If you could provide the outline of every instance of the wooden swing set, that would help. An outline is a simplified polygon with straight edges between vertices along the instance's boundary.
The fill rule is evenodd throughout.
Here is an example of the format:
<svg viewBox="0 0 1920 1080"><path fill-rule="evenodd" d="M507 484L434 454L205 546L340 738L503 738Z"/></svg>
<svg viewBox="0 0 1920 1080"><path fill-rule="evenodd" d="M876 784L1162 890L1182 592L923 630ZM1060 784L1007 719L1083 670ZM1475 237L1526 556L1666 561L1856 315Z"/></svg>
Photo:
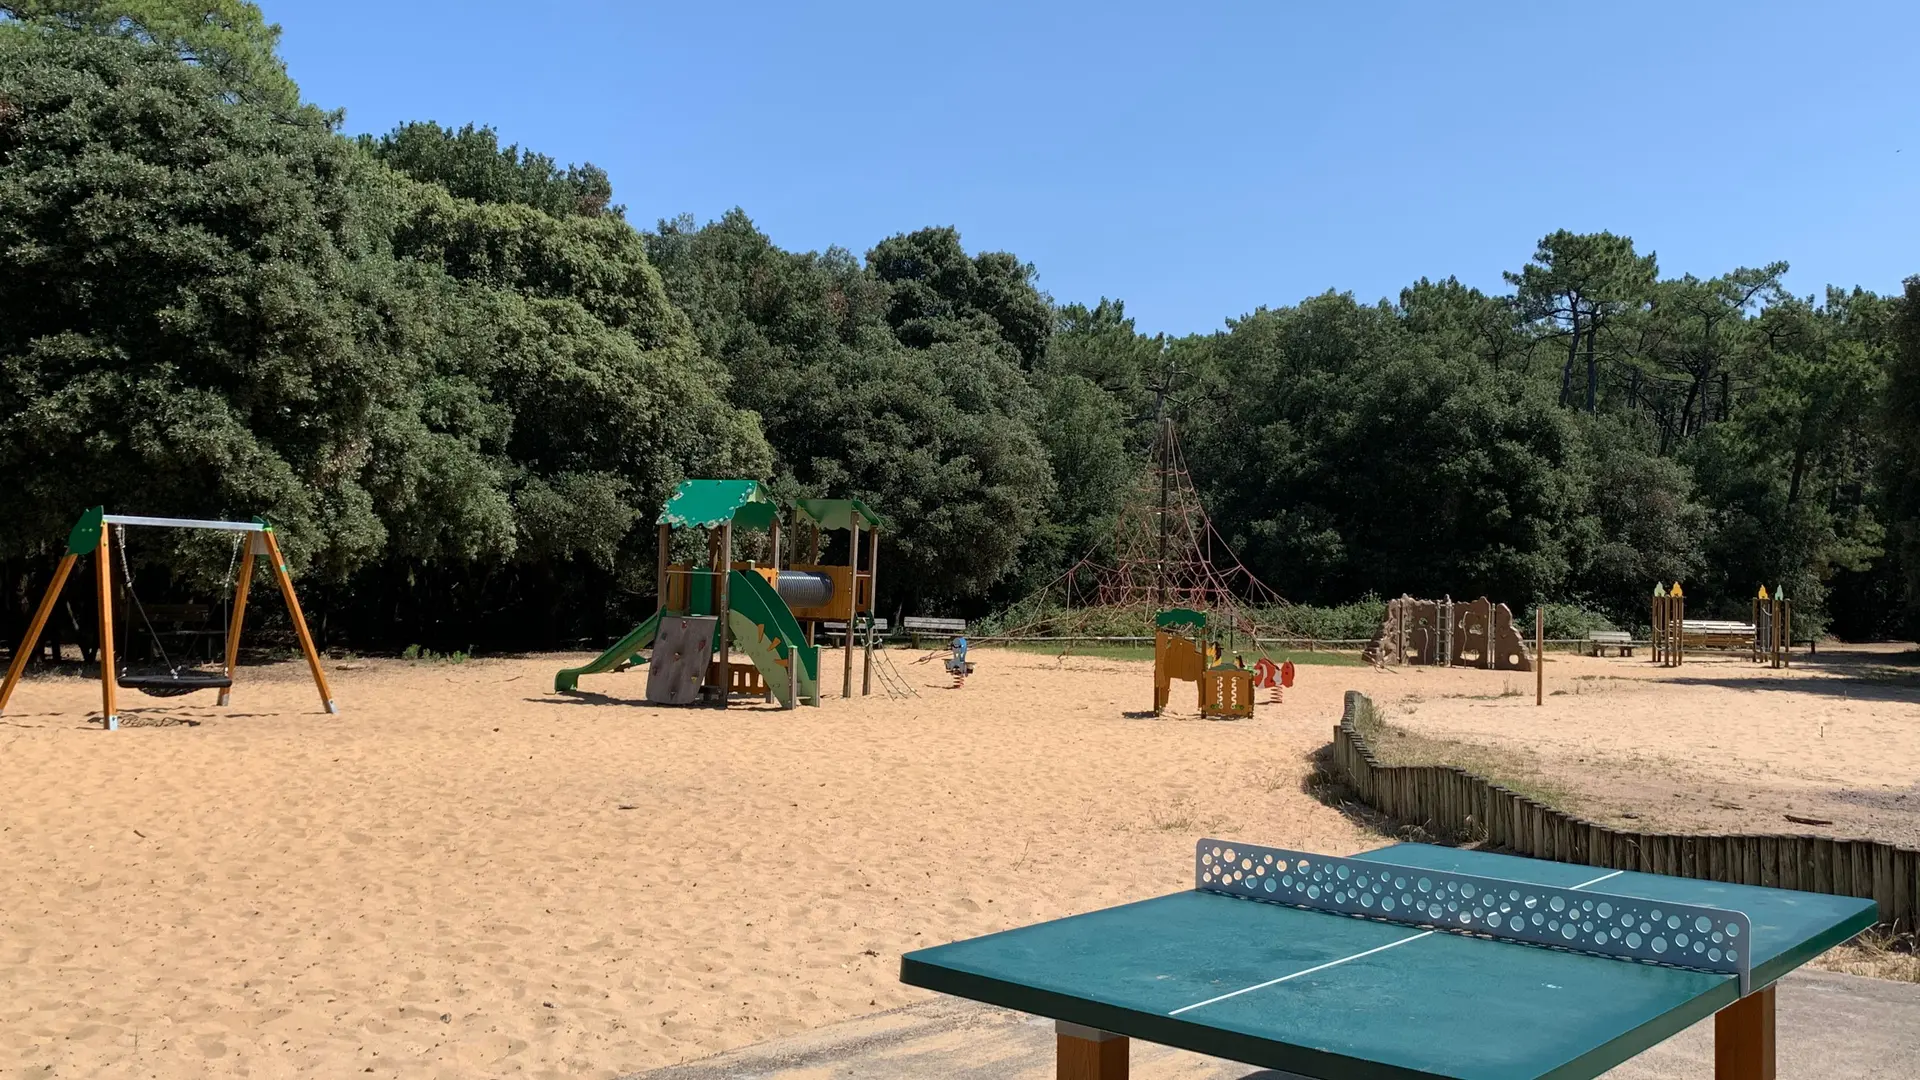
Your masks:
<svg viewBox="0 0 1920 1080"><path fill-rule="evenodd" d="M108 731L119 727L115 688L133 689L156 697L173 697L211 688L219 691L217 705L229 705L245 610L257 556L264 556L277 584L326 713L338 713L272 527L263 520L243 522L109 515L97 506L83 514L70 533L66 550L0 685L0 715L19 682L68 579L81 556L93 556L99 618L98 654L101 677L104 725ZM222 667L216 671L173 664L134 590L131 568L125 565L125 528L150 527L235 532L236 577L229 568L233 591L231 609L226 622ZM120 545L128 595L152 635L164 667L159 671L137 673L115 665L112 563L111 549L116 539Z"/></svg>

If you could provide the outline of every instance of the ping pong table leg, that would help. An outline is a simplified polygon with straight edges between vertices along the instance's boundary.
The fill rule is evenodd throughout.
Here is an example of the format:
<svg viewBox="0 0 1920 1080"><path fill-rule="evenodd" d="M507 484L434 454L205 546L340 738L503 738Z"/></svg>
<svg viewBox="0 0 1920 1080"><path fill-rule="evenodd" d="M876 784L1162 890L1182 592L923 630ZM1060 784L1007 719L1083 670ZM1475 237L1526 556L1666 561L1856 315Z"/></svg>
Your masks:
<svg viewBox="0 0 1920 1080"><path fill-rule="evenodd" d="M1057 1047L1057 1080L1129 1080L1129 1040L1123 1036L1062 1021L1056 1021Z"/></svg>
<svg viewBox="0 0 1920 1080"><path fill-rule="evenodd" d="M1750 994L1715 1014L1715 1080L1775 1080L1776 1072L1775 1017L1775 986L1770 985L1764 989Z"/></svg>

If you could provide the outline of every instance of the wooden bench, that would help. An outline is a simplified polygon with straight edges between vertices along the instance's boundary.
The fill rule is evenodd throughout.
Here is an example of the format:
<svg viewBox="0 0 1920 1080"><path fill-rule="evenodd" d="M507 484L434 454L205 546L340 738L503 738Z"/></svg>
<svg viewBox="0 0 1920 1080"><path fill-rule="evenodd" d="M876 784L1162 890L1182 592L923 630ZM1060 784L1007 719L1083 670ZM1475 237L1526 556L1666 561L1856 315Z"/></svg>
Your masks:
<svg viewBox="0 0 1920 1080"><path fill-rule="evenodd" d="M887 619L870 619L863 617L858 621L856 643L863 642L870 621L875 638L882 638L886 636L889 624ZM820 622L820 633L831 643L844 644L847 630L847 621Z"/></svg>
<svg viewBox="0 0 1920 1080"><path fill-rule="evenodd" d="M151 625L152 635L133 634L126 651L138 654L138 659L155 661L153 638L159 638L169 657L176 662L208 663L220 658L226 631L219 612L209 605L196 603L155 603L144 606L145 618ZM126 617L137 619L141 617L136 611Z"/></svg>
<svg viewBox="0 0 1920 1080"><path fill-rule="evenodd" d="M1754 624L1721 620L1699 620L1687 619L1682 624L1683 643L1687 648L1700 647L1736 649L1753 647L1755 629Z"/></svg>
<svg viewBox="0 0 1920 1080"><path fill-rule="evenodd" d="M1597 657L1606 655L1606 649L1616 649L1616 655L1623 657L1633 656L1634 644L1631 634L1623 631L1614 631L1596 630L1589 633L1588 640L1593 656Z"/></svg>
<svg viewBox="0 0 1920 1080"><path fill-rule="evenodd" d="M967 621L962 619L935 617L912 616L903 619L901 625L911 639L915 648L920 648L922 636L937 636L944 639L965 635L967 628Z"/></svg>

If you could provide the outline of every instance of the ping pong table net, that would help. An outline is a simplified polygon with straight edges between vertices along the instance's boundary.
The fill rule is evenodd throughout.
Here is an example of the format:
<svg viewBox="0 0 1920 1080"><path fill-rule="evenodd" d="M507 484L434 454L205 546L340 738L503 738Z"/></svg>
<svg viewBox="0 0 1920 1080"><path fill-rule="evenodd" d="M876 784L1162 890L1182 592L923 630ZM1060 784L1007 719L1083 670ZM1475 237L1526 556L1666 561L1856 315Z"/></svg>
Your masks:
<svg viewBox="0 0 1920 1080"><path fill-rule="evenodd" d="M1571 887L1553 886L1203 838L1196 847L1196 889L1230 896L1441 931L1633 961L1737 976L1742 997L1751 992L1751 925L1748 915L1735 911L1614 894L1589 888L1615 876L1610 872Z"/></svg>

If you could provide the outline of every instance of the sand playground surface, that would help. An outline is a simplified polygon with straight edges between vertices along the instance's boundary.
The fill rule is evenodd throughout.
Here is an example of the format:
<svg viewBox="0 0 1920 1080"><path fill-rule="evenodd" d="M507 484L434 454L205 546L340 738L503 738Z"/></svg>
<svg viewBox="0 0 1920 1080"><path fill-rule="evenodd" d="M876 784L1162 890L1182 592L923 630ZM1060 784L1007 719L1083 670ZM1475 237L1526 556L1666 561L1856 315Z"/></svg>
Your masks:
<svg viewBox="0 0 1920 1080"><path fill-rule="evenodd" d="M964 690L894 652L918 698L827 699L822 709L642 707L643 673L587 677L578 698L550 694L553 671L574 656L445 663L364 660L331 665L342 716L324 717L301 664L244 669L229 709L205 695L166 702L126 695L121 732L97 729L98 684L67 676L30 679L0 723L0 1071L6 1077L615 1076L695 1058L923 999L897 982L898 955L913 948L1190 887L1192 842L1205 833L1344 855L1390 840L1307 793L1306 781L1351 688L1366 692L1411 739L1479 754L1565 792L1585 814L1614 809L1660 822L1761 832L1823 831L1778 820L1783 812L1836 822L1828 831L1915 842L1920 812L1920 688L1884 657L1777 674L1727 661L1663 672L1642 660L1555 658L1546 708L1532 706L1532 675L1303 665L1285 704L1238 723L1195 719L1191 684L1175 684L1175 716L1151 718L1151 662L987 650Z"/></svg>

